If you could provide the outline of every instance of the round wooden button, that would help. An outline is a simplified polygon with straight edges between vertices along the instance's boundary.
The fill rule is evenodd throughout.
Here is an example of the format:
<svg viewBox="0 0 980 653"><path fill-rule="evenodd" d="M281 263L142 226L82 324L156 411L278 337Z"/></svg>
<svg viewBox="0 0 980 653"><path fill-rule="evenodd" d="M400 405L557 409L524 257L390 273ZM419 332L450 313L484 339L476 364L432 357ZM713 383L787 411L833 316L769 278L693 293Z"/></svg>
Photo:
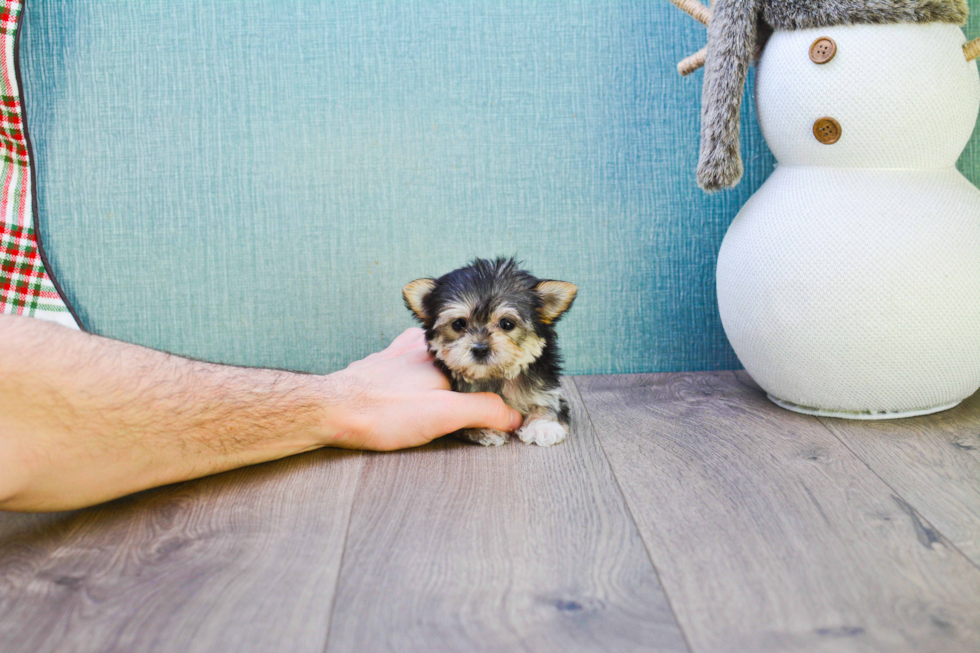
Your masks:
<svg viewBox="0 0 980 653"><path fill-rule="evenodd" d="M809 56L812 61L817 64L824 64L833 59L836 53L837 49L836 43L832 38L824 36L817 39L812 43L809 52Z"/></svg>
<svg viewBox="0 0 980 653"><path fill-rule="evenodd" d="M834 144L840 139L842 132L840 124L834 119L830 117L824 117L815 121L813 128L813 133L815 137L820 143L827 144Z"/></svg>

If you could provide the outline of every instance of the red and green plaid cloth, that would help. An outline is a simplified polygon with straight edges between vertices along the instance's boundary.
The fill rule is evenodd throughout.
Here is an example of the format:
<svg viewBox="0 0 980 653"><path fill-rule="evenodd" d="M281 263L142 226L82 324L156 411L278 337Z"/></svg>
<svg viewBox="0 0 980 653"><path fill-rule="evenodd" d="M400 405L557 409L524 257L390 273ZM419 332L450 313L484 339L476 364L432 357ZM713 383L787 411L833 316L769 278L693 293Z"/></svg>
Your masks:
<svg viewBox="0 0 980 653"><path fill-rule="evenodd" d="M24 315L44 319L77 328L75 320L60 296L46 269L39 250L33 212L32 169L24 123L20 90L17 77L17 34L21 21L22 3L14 0L0 0L0 313Z"/></svg>

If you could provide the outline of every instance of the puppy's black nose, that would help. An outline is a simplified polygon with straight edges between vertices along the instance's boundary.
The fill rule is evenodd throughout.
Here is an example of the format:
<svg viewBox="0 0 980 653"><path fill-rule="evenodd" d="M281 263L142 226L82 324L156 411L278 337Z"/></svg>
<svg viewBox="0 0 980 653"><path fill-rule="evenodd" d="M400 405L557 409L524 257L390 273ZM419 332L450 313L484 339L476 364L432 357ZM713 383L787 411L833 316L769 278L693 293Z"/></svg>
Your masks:
<svg viewBox="0 0 980 653"><path fill-rule="evenodd" d="M490 352L490 348L488 344L484 343L479 343L471 346L471 353L474 359L478 360L482 360L488 357Z"/></svg>

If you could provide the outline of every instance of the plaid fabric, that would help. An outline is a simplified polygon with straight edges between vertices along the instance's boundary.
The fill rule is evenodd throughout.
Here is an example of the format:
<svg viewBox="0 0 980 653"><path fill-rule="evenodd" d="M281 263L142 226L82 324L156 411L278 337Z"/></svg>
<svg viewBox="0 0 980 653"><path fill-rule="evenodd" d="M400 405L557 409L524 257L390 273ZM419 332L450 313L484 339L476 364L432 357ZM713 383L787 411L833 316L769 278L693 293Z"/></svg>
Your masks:
<svg viewBox="0 0 980 653"><path fill-rule="evenodd" d="M17 31L20 25L22 3L15 0L0 0L0 313L24 315L45 319L77 328L75 321L48 274L41 258L34 229L32 171L24 129L16 66Z"/></svg>

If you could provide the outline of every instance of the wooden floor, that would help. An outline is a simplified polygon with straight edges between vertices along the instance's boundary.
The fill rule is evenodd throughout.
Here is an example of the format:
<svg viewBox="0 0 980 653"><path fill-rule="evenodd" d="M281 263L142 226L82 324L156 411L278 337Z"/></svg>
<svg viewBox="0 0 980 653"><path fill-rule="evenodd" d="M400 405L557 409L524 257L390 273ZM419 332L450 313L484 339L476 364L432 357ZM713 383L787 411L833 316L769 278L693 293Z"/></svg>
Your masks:
<svg viewBox="0 0 980 653"><path fill-rule="evenodd" d="M567 443L548 449L513 443L492 450L447 439L417 450L388 454L324 451L148 492L73 514L33 515L0 514L0 652L64 651L288 651L613 651L828 651L980 652L980 395L943 414L888 422L856 422L800 416L772 406L743 372L573 378L567 382L575 429Z"/></svg>

